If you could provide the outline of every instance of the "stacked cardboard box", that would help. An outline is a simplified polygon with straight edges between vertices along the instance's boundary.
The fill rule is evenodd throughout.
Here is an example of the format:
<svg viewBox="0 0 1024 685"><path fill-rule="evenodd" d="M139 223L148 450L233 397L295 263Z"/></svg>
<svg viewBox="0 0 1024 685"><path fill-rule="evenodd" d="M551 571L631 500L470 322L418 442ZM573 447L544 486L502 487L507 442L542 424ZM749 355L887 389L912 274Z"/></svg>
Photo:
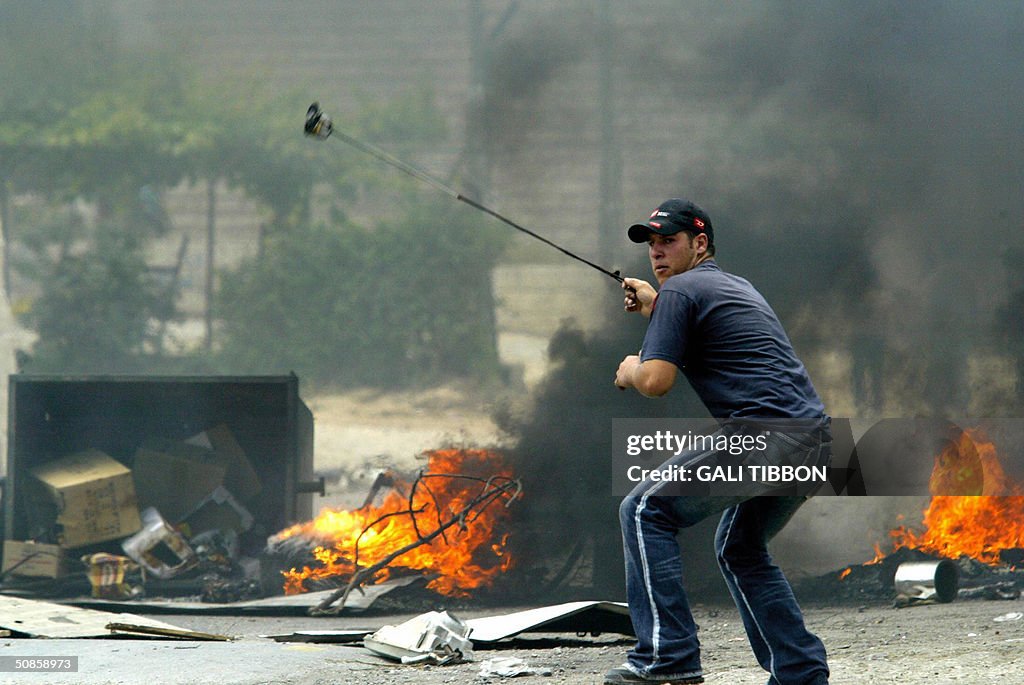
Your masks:
<svg viewBox="0 0 1024 685"><path fill-rule="evenodd" d="M2 573L7 574L30 577L59 578L64 575L66 568L64 552L60 546L29 541L5 540L3 546Z"/></svg>
<svg viewBox="0 0 1024 685"><path fill-rule="evenodd" d="M88 450L46 463L31 470L31 474L42 487L56 511L57 540L62 547L73 548L122 538L137 532L141 527L135 490L131 470L105 453L95 450Z"/></svg>

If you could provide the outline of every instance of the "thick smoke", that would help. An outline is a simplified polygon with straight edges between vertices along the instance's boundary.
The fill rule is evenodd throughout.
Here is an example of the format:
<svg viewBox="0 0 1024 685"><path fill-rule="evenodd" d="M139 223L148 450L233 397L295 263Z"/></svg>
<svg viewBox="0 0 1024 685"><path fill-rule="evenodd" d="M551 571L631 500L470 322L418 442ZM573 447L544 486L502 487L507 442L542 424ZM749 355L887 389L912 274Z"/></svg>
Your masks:
<svg viewBox="0 0 1024 685"><path fill-rule="evenodd" d="M802 354L828 349L849 354L858 415L964 414L969 405L966 374L971 356L1000 352L993 335L996 309L1009 299L1003 254L1024 242L1020 229L1024 210L1024 140L1018 133L1024 105L1024 9L1013 3L779 2L751 4L692 3L645 6L642 22L624 5L612 4L616 60L615 75L627 217L638 216L669 195L687 195L709 209L718 231L722 265L750 277L780 311ZM597 74L578 65L596 61L595 19L591 11L546 13L532 4L493 48L488 97L495 166L511 177L518 162L528 176L531 151L541 154L556 144L598 168L600 149L592 140L594 102L572 102L586 91L577 81ZM973 407L977 411L1003 415L1005 407ZM558 140L553 140L552 121L564 123ZM532 140L528 133L540 127L545 135Z"/></svg>
<svg viewBox="0 0 1024 685"><path fill-rule="evenodd" d="M1024 149L1017 131L1024 111L1020 6L952 3L771 4L755 22L726 23L720 33L708 37L701 54L722 56L696 68L722 85L735 84L745 102L759 103L738 118L755 128L765 107L786 123L771 128L786 144L774 151L772 136L755 136L758 148L773 151L769 163L781 162L781 174L734 179L727 197L714 190L727 184L713 172L693 182L723 206L757 253L765 243L792 243L765 271L763 286L782 308L799 306L801 299L836 304L852 326L852 336L824 344L843 344L888 390L889 396L858 398L864 411L967 412L965 368L970 355L992 351L993 305L1006 297L1001 257L1008 245L1020 243ZM786 281L804 276L804 298L786 287ZM911 369L913 376L899 378L894 360ZM714 46L738 46L738 60ZM846 268L833 268L832 255L842 255ZM801 182L816 172L824 181Z"/></svg>
<svg viewBox="0 0 1024 685"><path fill-rule="evenodd" d="M525 135L536 123L538 102L545 87L563 77L564 70L588 58L592 53L593 19L591 13L556 10L542 14L524 16L522 25L503 31L503 39L489 46L486 67L483 104L479 112L474 113L483 129L487 149L491 158L514 155L521 149Z"/></svg>
<svg viewBox="0 0 1024 685"><path fill-rule="evenodd" d="M606 332L592 337L567 325L552 338L548 354L554 367L537 391L533 406L522 415L499 416L503 429L519 438L512 455L524 486L525 500L516 510L516 535L512 540L514 556L522 569L547 569L542 579L531 584L527 591L535 598L546 591L564 599L575 589L583 595L617 598L625 591L617 510L620 499L612 494L611 420L624 417L706 416L706 412L692 396L677 402L651 401L633 392L620 392L613 387L614 372L622 356L642 333L642 323L609 327ZM712 556L691 560L710 570L715 566Z"/></svg>
<svg viewBox="0 0 1024 685"><path fill-rule="evenodd" d="M641 23L624 8L615 11L619 124L628 213L634 219L668 196L685 195L699 202L714 218L722 267L750 278L776 308L832 410L862 416L1007 416L1020 409L1019 397L972 404L972 386L1000 380L971 378L972 361L1022 350L1020 331L997 320L1000 314L1018 319L1023 288L1011 286L1008 274L1020 275L1006 256L1024 245L1024 136L1024 8L1018 3L777 2L668 4ZM604 531L615 502L602 501L607 473L591 459L606 457L610 416L644 416L647 405L609 397L608 374L643 333L560 337L578 348L538 395L534 415L519 425L522 456L597 479L558 499L560 514L585 531L590 519ZM566 46L557 41L593 30L591 14L576 22L560 12L557 32L528 31L544 21L523 22L491 74L516 74L515 89L492 83L508 111L520 113L515 123L545 119L539 95L545 89L565 88L558 67L595 56L577 39ZM813 504L794 526L816 549L807 566L836 567L870 557L864 522L882 530L897 512L915 521L921 503L894 500ZM649 124L652 110L673 112L686 136L667 137ZM658 405L662 415L693 415L693 398L677 388L670 403ZM837 387L822 386L822 358L848 360ZM497 166L529 158L529 137L518 136L516 150L491 160ZM822 549L822 525L829 539L846 539L848 544ZM543 68L529 61L547 53L557 57ZM566 146L579 134L567 127L563 134ZM837 520L851 521L851 530L841 530ZM657 138L662 149L653 155L651 140Z"/></svg>

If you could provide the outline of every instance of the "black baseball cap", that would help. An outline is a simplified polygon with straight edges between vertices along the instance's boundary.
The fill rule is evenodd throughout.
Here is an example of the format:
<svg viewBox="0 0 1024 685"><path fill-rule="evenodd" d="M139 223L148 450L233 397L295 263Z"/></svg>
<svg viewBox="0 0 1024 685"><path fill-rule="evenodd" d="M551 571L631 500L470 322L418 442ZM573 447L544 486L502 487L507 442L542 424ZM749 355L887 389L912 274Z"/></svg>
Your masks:
<svg viewBox="0 0 1024 685"><path fill-rule="evenodd" d="M646 222L632 225L628 230L628 236L633 242L638 243L646 242L652 232L661 235L673 235L681 231L690 231L695 234L704 233L708 236L709 245L714 245L714 237L712 223L707 213L694 203L686 200L676 198L667 200L657 207Z"/></svg>

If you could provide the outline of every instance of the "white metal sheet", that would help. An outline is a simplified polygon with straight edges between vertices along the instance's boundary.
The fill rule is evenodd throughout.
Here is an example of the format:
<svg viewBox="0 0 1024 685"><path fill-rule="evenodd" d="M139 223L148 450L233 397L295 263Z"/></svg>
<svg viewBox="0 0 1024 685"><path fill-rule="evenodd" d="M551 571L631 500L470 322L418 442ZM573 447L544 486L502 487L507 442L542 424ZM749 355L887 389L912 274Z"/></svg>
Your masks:
<svg viewBox="0 0 1024 685"><path fill-rule="evenodd" d="M58 604L36 600L0 595L0 626L13 632L22 633L35 637L62 638L108 637L115 633L105 626L112 623L129 624L188 633L185 629L149 618L127 613L115 613Z"/></svg>

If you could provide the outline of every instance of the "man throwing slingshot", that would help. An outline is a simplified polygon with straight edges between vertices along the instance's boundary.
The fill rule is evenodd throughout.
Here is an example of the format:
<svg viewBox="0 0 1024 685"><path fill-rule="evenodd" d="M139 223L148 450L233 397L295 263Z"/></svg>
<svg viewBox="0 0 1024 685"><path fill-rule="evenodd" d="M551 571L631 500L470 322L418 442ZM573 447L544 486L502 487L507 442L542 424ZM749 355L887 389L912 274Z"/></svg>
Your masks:
<svg viewBox="0 0 1024 685"><path fill-rule="evenodd" d="M709 216L693 202L674 198L661 204L645 222L632 225L627 232L634 243L646 243L658 289L640 279L624 278L625 309L650 318L641 353L624 357L616 372L615 385L652 397L668 394L681 370L724 433L753 432L763 437L751 451L739 456L711 450L682 452L664 465L770 464L815 466L827 464L831 454L830 418L773 310L748 281L721 270L715 261L714 231ZM638 484L622 502L619 511L625 551L628 604L638 641L623 665L606 673L604 683L702 683L703 675L697 631L682 583L682 557L676 537L678 531L721 511L715 542L717 558L758 662L768 672L771 685L827 685L829 673L823 643L808 631L788 581L767 552L767 542L780 531L807 497L771 493L779 484L765 484L743 492L713 496L673 494L667 482L650 480Z"/></svg>

